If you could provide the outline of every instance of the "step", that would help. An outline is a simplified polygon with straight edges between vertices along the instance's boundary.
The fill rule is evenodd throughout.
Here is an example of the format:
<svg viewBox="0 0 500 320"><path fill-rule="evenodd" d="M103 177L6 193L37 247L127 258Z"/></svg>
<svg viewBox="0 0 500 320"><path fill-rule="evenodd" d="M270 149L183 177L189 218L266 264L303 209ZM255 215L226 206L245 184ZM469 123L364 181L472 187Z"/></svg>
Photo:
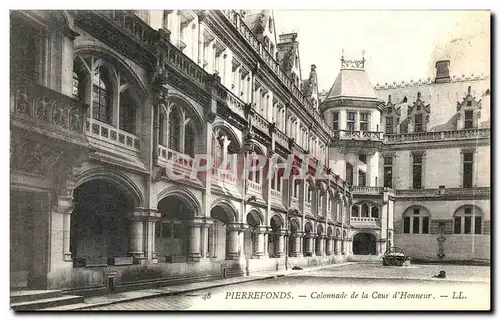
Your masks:
<svg viewBox="0 0 500 320"><path fill-rule="evenodd" d="M11 304L23 302L32 301L51 298L60 297L63 295L62 290L16 290L10 292L10 302Z"/></svg>
<svg viewBox="0 0 500 320"><path fill-rule="evenodd" d="M50 308L64 305L81 303L84 302L84 296L79 296L68 295L64 296L44 299L33 301L22 302L13 304L10 305L11 309L18 311L37 310L39 309Z"/></svg>

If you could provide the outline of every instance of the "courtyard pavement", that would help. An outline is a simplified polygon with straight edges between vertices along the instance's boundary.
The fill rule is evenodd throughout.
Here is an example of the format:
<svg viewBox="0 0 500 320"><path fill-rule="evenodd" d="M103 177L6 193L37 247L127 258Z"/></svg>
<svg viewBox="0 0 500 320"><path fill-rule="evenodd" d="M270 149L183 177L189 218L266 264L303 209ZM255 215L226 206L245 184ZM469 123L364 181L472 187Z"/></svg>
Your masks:
<svg viewBox="0 0 500 320"><path fill-rule="evenodd" d="M417 302L430 309L464 309L483 306L490 301L483 296L489 296L490 267L480 266L436 265L411 265L407 267L385 267L380 264L354 263L347 263L298 271L278 272L242 277L128 292L85 299L85 303L57 308L51 310L113 311L132 310L265 310L273 309L278 310L397 310L415 308ZM424 299L416 300L408 299L409 295L404 294L397 296L400 292L404 292L428 295ZM447 279L432 278L442 270L446 271ZM460 296L461 291L464 299L451 299ZM358 302L365 293L363 304ZM350 295L358 293L357 298ZM258 293L252 296L249 292ZM332 295L326 297L323 293Z"/></svg>

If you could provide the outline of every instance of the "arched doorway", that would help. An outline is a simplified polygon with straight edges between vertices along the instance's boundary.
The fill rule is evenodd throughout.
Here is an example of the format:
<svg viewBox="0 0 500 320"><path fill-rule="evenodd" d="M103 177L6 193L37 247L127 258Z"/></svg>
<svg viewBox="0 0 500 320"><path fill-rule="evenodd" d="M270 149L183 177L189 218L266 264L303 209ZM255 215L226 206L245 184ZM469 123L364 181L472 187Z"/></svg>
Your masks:
<svg viewBox="0 0 500 320"><path fill-rule="evenodd" d="M281 217L276 213L271 219L271 228L272 232L269 236L268 251L270 257L278 257L282 256L284 252L284 248L283 237L284 236L283 229L283 223Z"/></svg>
<svg viewBox="0 0 500 320"><path fill-rule="evenodd" d="M377 254L376 245L376 238L374 235L367 233L359 233L354 236L353 241L353 254L356 255L375 255Z"/></svg>
<svg viewBox="0 0 500 320"><path fill-rule="evenodd" d="M188 220L195 216L195 210L187 200L177 195L170 195L158 201L158 210L161 214L161 220L156 223L155 228L155 250L159 261L170 263L179 262L186 262L188 254L189 236L190 230L188 226Z"/></svg>
<svg viewBox="0 0 500 320"><path fill-rule="evenodd" d="M95 179L82 184L75 189L73 194L74 200L74 207L71 219L70 244L70 250L76 266L87 265L91 259L95 263L106 264L108 258L129 256L129 236L130 221L126 218L128 213L132 212L135 204L133 198L123 190L114 184L102 179ZM95 262L100 259L105 259L99 262Z"/></svg>
<svg viewBox="0 0 500 320"><path fill-rule="evenodd" d="M247 258L251 257L264 255L264 239L263 241L264 234L260 233L260 231L258 227L262 224L262 220L260 214L257 210L251 210L246 217L246 222L249 228L245 230L244 235L244 253Z"/></svg>
<svg viewBox="0 0 500 320"><path fill-rule="evenodd" d="M291 219L290 222L290 235L288 244L288 253L289 257L295 257L300 255L300 247L299 224L296 219Z"/></svg>
<svg viewBox="0 0 500 320"><path fill-rule="evenodd" d="M312 235L313 228L310 222L306 222L304 226L304 232L303 253L304 256L312 256L313 252L313 245L314 247Z"/></svg>
<svg viewBox="0 0 500 320"><path fill-rule="evenodd" d="M221 203L212 208L210 214L213 220L213 224L209 228L209 244L208 244L210 256L213 260L224 260L238 253L237 242L237 238L235 239L236 243L229 243L230 238L228 232L228 225L234 223L236 220L234 210L227 205ZM230 249L231 245L236 247Z"/></svg>

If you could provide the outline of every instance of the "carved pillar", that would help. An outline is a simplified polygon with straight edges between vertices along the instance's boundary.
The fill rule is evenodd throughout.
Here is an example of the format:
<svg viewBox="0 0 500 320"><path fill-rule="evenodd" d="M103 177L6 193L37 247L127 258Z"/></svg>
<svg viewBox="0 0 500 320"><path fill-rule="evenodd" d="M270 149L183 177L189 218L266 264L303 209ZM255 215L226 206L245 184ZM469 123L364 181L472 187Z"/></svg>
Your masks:
<svg viewBox="0 0 500 320"><path fill-rule="evenodd" d="M265 235L267 231L268 230L264 227L257 227L254 229L255 237L255 242L253 248L253 258L260 258L265 256Z"/></svg>
<svg viewBox="0 0 500 320"><path fill-rule="evenodd" d="M284 254L284 250L285 240L286 230L279 230L275 232L275 233L277 240L277 244L275 247L275 257L282 257Z"/></svg>
<svg viewBox="0 0 500 320"><path fill-rule="evenodd" d="M202 257L202 250L201 252L202 247L201 228L204 222L200 219L196 218L189 221L188 224L189 225L188 248L187 256L189 261L199 261Z"/></svg>
<svg viewBox="0 0 500 320"><path fill-rule="evenodd" d="M240 258L239 241L240 243L239 235L240 229L240 225L238 224L228 224L226 227L227 232L226 239L226 259L231 260L236 260Z"/></svg>
<svg viewBox="0 0 500 320"><path fill-rule="evenodd" d="M134 257L134 264L142 264L145 259L143 241L144 221L142 217L132 216L129 217L130 221L129 232L129 254Z"/></svg>
<svg viewBox="0 0 500 320"><path fill-rule="evenodd" d="M58 199L57 211L63 215L63 261L71 261L72 259L70 248L70 241L71 219L72 208L73 202L73 198L70 196L59 196Z"/></svg>
<svg viewBox="0 0 500 320"><path fill-rule="evenodd" d="M302 255L302 233L298 232L294 234L290 234L294 242L295 241L294 251L292 252L292 256L295 257L301 257Z"/></svg>

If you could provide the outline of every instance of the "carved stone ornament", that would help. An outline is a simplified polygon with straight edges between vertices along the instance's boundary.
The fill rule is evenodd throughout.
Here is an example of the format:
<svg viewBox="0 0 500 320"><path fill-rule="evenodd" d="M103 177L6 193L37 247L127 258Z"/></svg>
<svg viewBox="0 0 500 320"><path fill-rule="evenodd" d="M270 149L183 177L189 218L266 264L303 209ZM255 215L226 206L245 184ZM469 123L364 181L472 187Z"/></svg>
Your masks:
<svg viewBox="0 0 500 320"><path fill-rule="evenodd" d="M52 172L64 154L64 150L54 148L47 145L26 140L21 139L13 143L11 151L11 170L18 171L45 176L49 173Z"/></svg>
<svg viewBox="0 0 500 320"><path fill-rule="evenodd" d="M217 115L217 114L211 111L209 112L208 112L207 116L207 120L209 123L213 123Z"/></svg>

